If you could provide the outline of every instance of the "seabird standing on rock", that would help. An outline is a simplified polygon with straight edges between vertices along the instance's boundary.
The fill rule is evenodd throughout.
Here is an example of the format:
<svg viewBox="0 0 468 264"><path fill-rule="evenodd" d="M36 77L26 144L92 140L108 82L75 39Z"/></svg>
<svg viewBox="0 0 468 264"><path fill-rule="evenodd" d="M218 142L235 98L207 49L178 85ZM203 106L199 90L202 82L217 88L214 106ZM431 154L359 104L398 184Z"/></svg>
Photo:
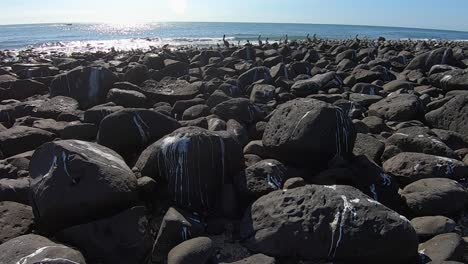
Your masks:
<svg viewBox="0 0 468 264"><path fill-rule="evenodd" d="M223 35L223 42L225 47L228 48L230 47L230 43L225 39L226 37L226 35Z"/></svg>
<svg viewBox="0 0 468 264"><path fill-rule="evenodd" d="M289 40L288 42L288 36L286 33L285 37L284 44L288 44Z"/></svg>
<svg viewBox="0 0 468 264"><path fill-rule="evenodd" d="M263 43L261 39L261 35L259 35L258 40L258 42L259 46L263 46Z"/></svg>
<svg viewBox="0 0 468 264"><path fill-rule="evenodd" d="M308 40L306 41L310 43L311 42L312 42L310 38L310 34L307 34L306 39Z"/></svg>
<svg viewBox="0 0 468 264"><path fill-rule="evenodd" d="M267 46L269 43L269 38L267 36L265 44L266 42Z"/></svg>
<svg viewBox="0 0 468 264"><path fill-rule="evenodd" d="M357 37L359 36L358 33L355 37L355 40L358 42L362 41Z"/></svg>

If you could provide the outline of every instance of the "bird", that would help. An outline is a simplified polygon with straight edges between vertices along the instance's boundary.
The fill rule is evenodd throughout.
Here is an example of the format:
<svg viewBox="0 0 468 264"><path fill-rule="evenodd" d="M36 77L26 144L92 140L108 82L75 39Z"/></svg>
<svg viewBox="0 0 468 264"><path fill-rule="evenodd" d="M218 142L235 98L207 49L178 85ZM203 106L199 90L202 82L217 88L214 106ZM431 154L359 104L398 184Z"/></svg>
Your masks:
<svg viewBox="0 0 468 264"><path fill-rule="evenodd" d="M312 42L312 41L309 36L311 35L309 34L307 34L306 38L309 43Z"/></svg>
<svg viewBox="0 0 468 264"><path fill-rule="evenodd" d="M288 36L286 33L284 43L287 44L288 44L289 40L288 42Z"/></svg>
<svg viewBox="0 0 468 264"><path fill-rule="evenodd" d="M267 46L269 43L269 38L267 36L266 41Z"/></svg>
<svg viewBox="0 0 468 264"><path fill-rule="evenodd" d="M226 37L226 35L223 35L223 39L224 45L227 49L228 48L230 47L230 43L225 39Z"/></svg>
<svg viewBox="0 0 468 264"><path fill-rule="evenodd" d="M261 35L259 35L258 40L259 47L260 46L264 45L263 44L262 40L261 39Z"/></svg>
<svg viewBox="0 0 468 264"><path fill-rule="evenodd" d="M362 41L357 37L360 35L357 34L355 38L356 41L358 42Z"/></svg>

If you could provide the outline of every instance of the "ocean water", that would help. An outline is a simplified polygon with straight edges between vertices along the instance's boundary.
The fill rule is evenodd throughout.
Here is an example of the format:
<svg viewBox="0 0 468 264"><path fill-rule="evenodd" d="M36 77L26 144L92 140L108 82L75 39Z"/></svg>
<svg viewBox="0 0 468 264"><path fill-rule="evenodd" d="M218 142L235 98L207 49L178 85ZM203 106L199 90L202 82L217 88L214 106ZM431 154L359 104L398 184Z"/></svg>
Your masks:
<svg viewBox="0 0 468 264"><path fill-rule="evenodd" d="M468 40L468 32L424 29L389 27L336 25L306 24L243 23L164 22L128 25L110 24L40 24L18 25L6 25L0 26L0 50L10 49L14 50L30 48L45 52L52 51L66 52L85 51L106 51L113 47L118 50L147 49L151 46L159 47L168 43L171 47L188 46L210 46L223 45L222 36L225 34L228 41L235 44L244 43L248 40L257 43L258 36L262 35L263 42L267 38L272 42L277 41L287 33L290 40L299 39L305 39L307 34L317 34L319 38L342 39L354 38L358 33L361 38L376 39L381 36L392 40L413 39L421 39Z"/></svg>

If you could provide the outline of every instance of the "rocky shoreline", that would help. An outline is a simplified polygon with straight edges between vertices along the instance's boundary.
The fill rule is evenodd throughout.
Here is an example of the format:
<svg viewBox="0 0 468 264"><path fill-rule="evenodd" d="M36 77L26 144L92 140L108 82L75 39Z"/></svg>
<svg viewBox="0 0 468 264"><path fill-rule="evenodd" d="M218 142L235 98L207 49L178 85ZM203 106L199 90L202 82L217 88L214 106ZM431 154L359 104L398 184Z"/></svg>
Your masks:
<svg viewBox="0 0 468 264"><path fill-rule="evenodd" d="M468 43L447 41L330 40L314 39L236 46L227 43L224 47L171 49L154 47L149 51L40 54L31 49L18 52L0 51L0 246L0 263L58 263L62 264L135 263L266 263L467 263L468 257Z"/></svg>

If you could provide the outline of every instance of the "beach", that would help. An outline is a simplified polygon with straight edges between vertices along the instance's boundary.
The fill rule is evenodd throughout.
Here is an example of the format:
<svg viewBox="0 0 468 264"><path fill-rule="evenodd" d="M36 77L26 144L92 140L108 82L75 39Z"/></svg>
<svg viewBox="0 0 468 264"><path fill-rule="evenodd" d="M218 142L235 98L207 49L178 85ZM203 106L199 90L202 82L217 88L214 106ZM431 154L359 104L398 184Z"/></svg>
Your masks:
<svg viewBox="0 0 468 264"><path fill-rule="evenodd" d="M92 39L13 44L0 52L0 212L0 256L2 263L37 263L47 258L63 261L47 263L337 263L466 263L468 235L468 42L461 41L455 32L452 39L432 39L431 31L419 39L406 38L399 33L393 38L376 32L367 37L354 29L351 36L335 38L313 33L301 35L285 32L268 39L266 35L232 36L220 30L213 36L196 36L157 38L134 37L134 41Z"/></svg>

